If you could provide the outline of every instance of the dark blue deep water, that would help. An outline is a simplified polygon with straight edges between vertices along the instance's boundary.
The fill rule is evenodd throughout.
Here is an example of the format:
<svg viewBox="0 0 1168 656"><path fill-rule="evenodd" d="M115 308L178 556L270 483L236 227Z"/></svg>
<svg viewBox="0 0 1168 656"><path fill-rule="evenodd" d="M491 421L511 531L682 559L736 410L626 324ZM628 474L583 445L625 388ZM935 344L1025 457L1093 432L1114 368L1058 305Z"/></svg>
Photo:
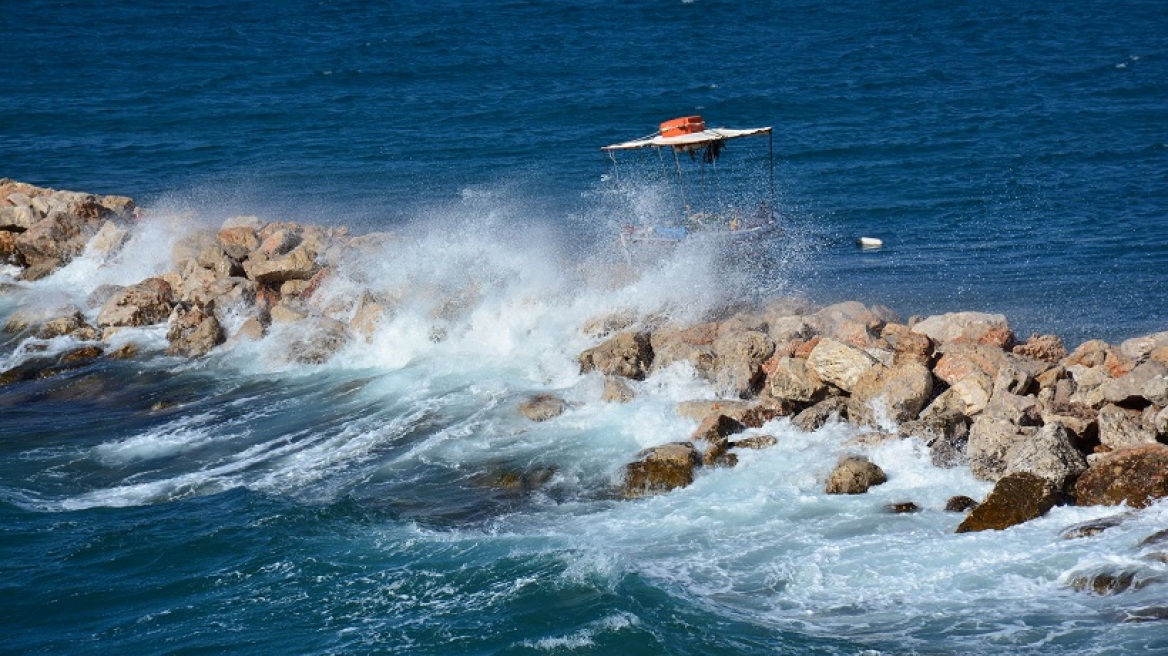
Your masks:
<svg viewBox="0 0 1168 656"><path fill-rule="evenodd" d="M604 492L619 466L658 432L688 425L660 417L692 391L685 380L661 383L614 416L583 409L534 433L513 418L516 399L547 386L595 398L570 360L581 345L556 317L605 310L558 298L549 312L523 318L547 271L571 268L614 224L600 211L605 144L649 134L664 119L699 112L714 126L774 126L777 189L786 234L774 253L787 264L758 284L824 302L849 299L889 306L904 316L968 310L1006 313L1018 334L1057 332L1071 347L1092 336L1115 341L1168 328L1168 9L1162 0L1005 2L457 1L114 2L7 0L0 2L0 176L56 188L133 196L140 203L216 218L239 214L391 231L432 221L429 257L412 258L421 276L467 242L489 242L500 277L519 281L467 324L462 351L440 355L405 322L367 353L317 370L269 367L229 356L190 366L163 358L102 364L0 390L0 653L165 653L635 654L1168 653L1166 624L1120 621L1163 594L1163 586L1113 601L1069 591L1066 581L1166 521L1163 508L1104 548L1058 543L1059 528L1092 515L1072 509L1005 537L954 538L952 518L938 511L892 523L870 512L880 501L825 500L805 472L835 456L800 449L744 459L739 478L718 473L673 498L625 504ZM904 478L893 492L938 497L981 485L956 474ZM513 468L556 472L549 486L492 487L482 478ZM881 237L884 249L861 252L852 244L859 235ZM555 249L493 234L543 234ZM889 463L916 463L913 453L892 451Z"/></svg>

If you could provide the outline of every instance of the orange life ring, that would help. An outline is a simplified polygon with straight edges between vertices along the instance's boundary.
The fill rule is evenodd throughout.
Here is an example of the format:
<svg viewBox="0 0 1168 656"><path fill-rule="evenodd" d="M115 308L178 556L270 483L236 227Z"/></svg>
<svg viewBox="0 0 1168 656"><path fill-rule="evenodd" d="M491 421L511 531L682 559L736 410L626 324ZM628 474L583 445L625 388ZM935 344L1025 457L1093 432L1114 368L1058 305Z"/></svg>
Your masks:
<svg viewBox="0 0 1168 656"><path fill-rule="evenodd" d="M701 116L686 116L666 121L660 124L660 133L662 137L673 137L702 132L705 128L705 124Z"/></svg>

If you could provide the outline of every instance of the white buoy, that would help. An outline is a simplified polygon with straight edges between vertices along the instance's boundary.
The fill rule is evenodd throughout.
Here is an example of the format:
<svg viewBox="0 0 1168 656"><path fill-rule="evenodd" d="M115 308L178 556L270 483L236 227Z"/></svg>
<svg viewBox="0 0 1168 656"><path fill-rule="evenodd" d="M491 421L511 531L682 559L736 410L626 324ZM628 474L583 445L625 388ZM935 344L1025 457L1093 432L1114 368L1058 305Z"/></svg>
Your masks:
<svg viewBox="0 0 1168 656"><path fill-rule="evenodd" d="M865 249L875 249L883 246L883 242L881 239L873 237L861 237L856 240L857 245Z"/></svg>

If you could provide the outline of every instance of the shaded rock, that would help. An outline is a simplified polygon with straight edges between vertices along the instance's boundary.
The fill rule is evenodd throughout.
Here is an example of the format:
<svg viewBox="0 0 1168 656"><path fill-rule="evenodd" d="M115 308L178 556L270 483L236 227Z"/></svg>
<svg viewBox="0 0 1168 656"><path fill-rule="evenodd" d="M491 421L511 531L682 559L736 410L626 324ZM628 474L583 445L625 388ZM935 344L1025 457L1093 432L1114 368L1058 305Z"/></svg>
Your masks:
<svg viewBox="0 0 1168 656"><path fill-rule="evenodd" d="M219 322L213 314L198 306L188 309L176 308L170 318L167 338L170 343L167 353L192 358L204 356L217 346L225 341L225 335Z"/></svg>
<svg viewBox="0 0 1168 656"><path fill-rule="evenodd" d="M918 362L909 362L890 368L880 365L869 368L857 380L853 388L848 413L849 419L854 423L862 425L880 425L887 421L899 424L916 418L924 407L933 392L933 377L928 368Z"/></svg>
<svg viewBox="0 0 1168 656"><path fill-rule="evenodd" d="M635 391L625 378L610 376L605 377L602 399L607 402L625 403L631 401L635 396Z"/></svg>
<svg viewBox="0 0 1168 656"><path fill-rule="evenodd" d="M896 502L888 504L886 508L890 512L894 514L909 514L918 512L922 509L913 502L909 501L905 501L903 502Z"/></svg>
<svg viewBox="0 0 1168 656"><path fill-rule="evenodd" d="M195 262L200 266L214 273L216 278L224 279L234 276L242 275L243 270L236 261L229 257L218 244L209 244L196 255Z"/></svg>
<svg viewBox="0 0 1168 656"><path fill-rule="evenodd" d="M822 380L828 382L849 393L863 374L878 364L877 360L863 350L831 339L822 339L811 351L807 360L807 366Z"/></svg>
<svg viewBox="0 0 1168 656"><path fill-rule="evenodd" d="M752 330L743 330L719 335L714 342L713 347L715 358L715 384L728 393L744 398L754 395L760 387L763 380L762 364L772 356L775 350L775 343L763 332Z"/></svg>
<svg viewBox="0 0 1168 656"><path fill-rule="evenodd" d="M1056 335L1050 334L1044 335L1032 334L1026 342L1013 348L1012 352L1019 355L1050 363L1057 363L1068 355L1066 349L1060 338Z"/></svg>
<svg viewBox="0 0 1168 656"><path fill-rule="evenodd" d="M115 292L102 307L97 319L98 326L102 328L121 326L137 327L156 324L167 320L173 308L173 293L170 284L160 278L151 278L142 282Z"/></svg>
<svg viewBox="0 0 1168 656"><path fill-rule="evenodd" d="M62 212L56 212L35 223L27 230L16 237L16 246L30 267L54 261L60 264L67 263L84 251L88 238L93 230L85 219Z"/></svg>
<svg viewBox="0 0 1168 656"><path fill-rule="evenodd" d="M688 401L678 404L677 410L680 415L701 421L710 415L721 414L731 418L751 428L758 428L768 421L790 413L790 408L772 399L764 399L757 401L749 401L721 399L717 400Z"/></svg>
<svg viewBox="0 0 1168 656"><path fill-rule="evenodd" d="M984 480L997 480L1005 473L1007 452L1036 433L1038 429L1031 427L1019 427L1004 419L982 415L974 419L970 428L966 451L971 472L978 478Z"/></svg>
<svg viewBox="0 0 1168 656"><path fill-rule="evenodd" d="M132 342L128 342L117 348L106 353L107 358L115 360L128 360L137 357L139 353L139 347Z"/></svg>
<svg viewBox="0 0 1168 656"><path fill-rule="evenodd" d="M1005 456L1005 472L1007 476L1014 473L1029 473L1048 480L1060 491L1065 490L1087 469L1086 458L1072 444L1065 429L1060 424L1050 424L1043 427L1031 438L1015 444Z"/></svg>
<svg viewBox="0 0 1168 656"><path fill-rule="evenodd" d="M1057 503L1059 497L1056 489L1050 481L1032 474L1022 472L1008 475L999 480L987 498L973 510L957 528L957 533L1004 529L1044 515Z"/></svg>
<svg viewBox="0 0 1168 656"><path fill-rule="evenodd" d="M959 312L930 316L912 326L912 332L923 334L939 344L963 339L973 342L982 342L1001 347L999 335L1010 330L1005 315L974 312Z"/></svg>
<svg viewBox="0 0 1168 656"><path fill-rule="evenodd" d="M70 335L83 340L95 340L99 336L95 328L89 324L79 310L73 309L65 314L48 320L42 323L35 329L34 334L39 339L50 339L61 336Z"/></svg>
<svg viewBox="0 0 1168 656"><path fill-rule="evenodd" d="M1168 544L1168 529L1164 529L1156 532L1150 535L1138 544L1137 548L1141 549ZM1120 516L1125 518L1127 514Z"/></svg>
<svg viewBox="0 0 1168 656"><path fill-rule="evenodd" d="M861 494L866 492L872 487L885 483L887 478L883 470L863 456L849 455L841 458L836 467L828 477L825 490L827 494Z"/></svg>
<svg viewBox="0 0 1168 656"><path fill-rule="evenodd" d="M936 467L953 468L967 463L966 455L970 422L969 418L957 411L949 411L923 415L921 420L901 423L898 433L903 437L915 436L923 439L930 450L931 460Z"/></svg>
<svg viewBox="0 0 1168 656"><path fill-rule="evenodd" d="M718 414L706 417L695 431L691 437L691 441L704 441L708 446L702 456L703 465L711 466L718 464L729 448L729 436L741 432L746 429L746 425L726 415Z"/></svg>
<svg viewBox="0 0 1168 656"><path fill-rule="evenodd" d="M1117 449L1157 442L1158 433L1155 423L1155 416L1140 410L1131 410L1112 404L1106 404L1098 412L1098 438L1100 443L1112 449Z"/></svg>
<svg viewBox="0 0 1168 656"><path fill-rule="evenodd" d="M840 420L847 420L848 402L846 398L840 397L830 397L800 412L792 418L792 425L804 431L812 431L817 430L833 419Z"/></svg>
<svg viewBox="0 0 1168 656"><path fill-rule="evenodd" d="M738 439L730 443L729 447L734 448L758 450L768 448L777 444L777 438L770 435L756 435Z"/></svg>
<svg viewBox="0 0 1168 656"><path fill-rule="evenodd" d="M921 333L916 333L903 326L903 332L896 334L894 349L894 365L910 363L916 363L928 367L933 365L935 358L935 346L931 338Z"/></svg>
<svg viewBox="0 0 1168 656"><path fill-rule="evenodd" d="M979 504L973 499L967 496L958 495L950 498L946 503L945 510L949 512L965 512L976 508Z"/></svg>
<svg viewBox="0 0 1168 656"><path fill-rule="evenodd" d="M541 422L549 420L562 414L568 408L565 400L553 394L547 393L540 393L532 396L521 402L518 407L519 412L532 421Z"/></svg>
<svg viewBox="0 0 1168 656"><path fill-rule="evenodd" d="M596 370L607 376L620 376L637 380L643 380L653 362L654 354L648 332L626 332L613 337L597 346L582 352L578 358L581 374Z"/></svg>
<svg viewBox="0 0 1168 656"><path fill-rule="evenodd" d="M1114 515L1084 522L1078 523L1068 527L1059 533L1059 537L1063 539L1076 539L1098 535L1108 529L1118 526L1133 515L1131 513L1121 513L1123 514Z"/></svg>
<svg viewBox="0 0 1168 656"><path fill-rule="evenodd" d="M625 469L623 491L625 498L635 498L664 492L688 486L694 479L694 469L700 465L701 459L698 452L691 442L665 444L639 452L637 460L627 465Z"/></svg>
<svg viewBox="0 0 1168 656"><path fill-rule="evenodd" d="M1134 508L1143 508L1160 498L1168 495L1168 447L1158 444L1121 449L1107 454L1095 461L1087 471L1080 476L1074 486L1074 495L1079 505L1117 505L1125 503Z"/></svg>
<svg viewBox="0 0 1168 656"><path fill-rule="evenodd" d="M216 240L220 249L224 252L226 256L237 262L241 262L247 259L253 251L259 247L259 241L254 228L247 225L237 225L229 226L225 225L216 235Z"/></svg>
<svg viewBox="0 0 1168 656"><path fill-rule="evenodd" d="M809 366L807 360L799 358L783 357L772 361L772 370L766 380L766 394L774 398L783 399L799 403L813 403L822 400L827 394L827 386Z"/></svg>
<svg viewBox="0 0 1168 656"><path fill-rule="evenodd" d="M1098 412L1086 405L1076 403L1048 403L1040 416L1043 424L1061 424L1071 436L1077 448L1084 451L1090 451L1091 447L1099 443L1098 438L1099 433L1097 420Z"/></svg>
<svg viewBox="0 0 1168 656"><path fill-rule="evenodd" d="M16 241L16 233L3 230L0 230L0 264L4 264L22 267L26 264L25 259L18 249Z"/></svg>
<svg viewBox="0 0 1168 656"><path fill-rule="evenodd" d="M1040 409L1036 397L1018 395L1003 391L996 391L991 397L985 412L986 415L1005 420L1016 426L1038 426L1042 424Z"/></svg>
<svg viewBox="0 0 1168 656"><path fill-rule="evenodd" d="M89 362L103 355L103 348L96 346L87 346L67 351L60 356L56 362L60 365L72 365Z"/></svg>
<svg viewBox="0 0 1168 656"><path fill-rule="evenodd" d="M557 468L553 466L539 466L529 469L518 469L492 473L476 478L476 482L481 485L509 492L520 493L528 493L546 486L555 476Z"/></svg>

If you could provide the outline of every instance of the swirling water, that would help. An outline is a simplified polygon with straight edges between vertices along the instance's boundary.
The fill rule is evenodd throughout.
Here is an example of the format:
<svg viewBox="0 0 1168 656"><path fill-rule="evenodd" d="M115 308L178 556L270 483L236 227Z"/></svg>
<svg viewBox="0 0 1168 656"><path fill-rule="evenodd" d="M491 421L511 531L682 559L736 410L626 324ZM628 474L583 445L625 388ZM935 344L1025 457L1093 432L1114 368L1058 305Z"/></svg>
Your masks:
<svg viewBox="0 0 1168 656"><path fill-rule="evenodd" d="M669 495L628 503L609 493L622 464L642 447L687 436L694 425L672 412L676 402L714 394L685 369L669 369L640 384L630 405L599 404L599 380L577 374L572 356L590 343L577 329L588 317L616 308L701 310L732 300L743 288L698 253L683 253L636 282L600 284L590 272L615 220L605 212L599 145L648 133L660 119L697 112L718 125L775 125L781 207L788 229L763 290L887 304L903 314L969 309L1006 312L1017 329L1117 340L1168 326L1168 18L1158 2L945 5L687 2L296 2L256 6L215 1L103 4L28 1L0 12L0 51L11 67L0 102L0 175L60 188L131 195L172 219L138 227L131 245L151 256L108 263L80 260L53 277L0 295L0 316L27 297L81 299L102 282L129 283L156 272L183 231L242 213L400 232L409 244L350 265L346 276L387 290L423 286L377 333L321 366L286 365L279 335L192 364L157 355L133 362L104 361L54 377L0 388L0 651L19 653L1072 653L1168 652L1163 624L1122 621L1163 598L1163 582L1111 598L1071 591L1071 577L1121 563L1151 582L1168 574L1133 546L1166 522L1161 505L1094 539L1058 541L1059 529L1107 510L1066 508L1006 533L955 536L944 499L989 489L959 470L937 470L911 441L873 450L891 481L862 498L825 497L820 480L851 432L841 425L802 435L780 420L764 426L780 443ZM514 413L525 394L552 389L574 403L564 416L536 426ZM440 319L447 340L432 341L436 308L455 296L457 311ZM885 504L912 498L924 511L907 517L885 514ZM858 253L850 241L861 234L885 238L884 250ZM1 358L18 360L28 345L6 341Z"/></svg>

